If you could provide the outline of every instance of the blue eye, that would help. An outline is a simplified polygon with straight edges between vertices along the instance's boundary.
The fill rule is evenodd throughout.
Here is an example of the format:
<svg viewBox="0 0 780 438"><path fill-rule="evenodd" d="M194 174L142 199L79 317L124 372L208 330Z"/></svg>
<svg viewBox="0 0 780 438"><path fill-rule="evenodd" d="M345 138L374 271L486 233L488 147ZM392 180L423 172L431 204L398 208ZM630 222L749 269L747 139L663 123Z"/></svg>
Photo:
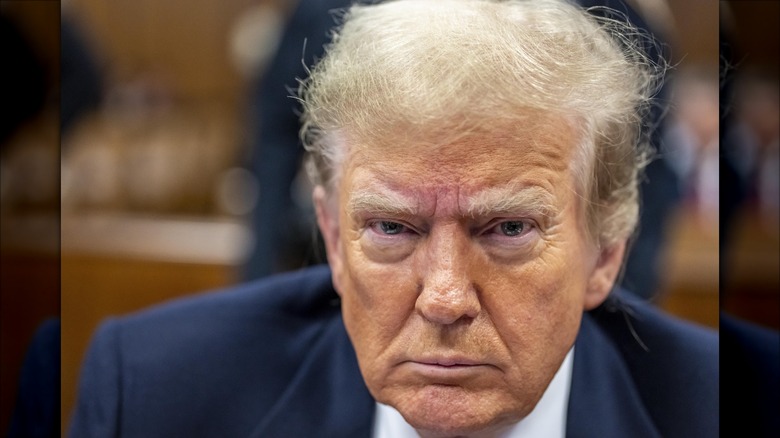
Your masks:
<svg viewBox="0 0 780 438"><path fill-rule="evenodd" d="M506 236L513 237L522 234L525 228L525 224L521 221L507 221L503 222L499 225L501 233Z"/></svg>
<svg viewBox="0 0 780 438"><path fill-rule="evenodd" d="M502 222L493 228L498 233L508 237L516 237L521 235L527 230L528 224L522 221L505 221L507 222Z"/></svg>
<svg viewBox="0 0 780 438"><path fill-rule="evenodd" d="M381 221L377 223L377 224L382 233L389 235L395 235L399 234L403 232L405 228L405 226L396 222L386 221Z"/></svg>

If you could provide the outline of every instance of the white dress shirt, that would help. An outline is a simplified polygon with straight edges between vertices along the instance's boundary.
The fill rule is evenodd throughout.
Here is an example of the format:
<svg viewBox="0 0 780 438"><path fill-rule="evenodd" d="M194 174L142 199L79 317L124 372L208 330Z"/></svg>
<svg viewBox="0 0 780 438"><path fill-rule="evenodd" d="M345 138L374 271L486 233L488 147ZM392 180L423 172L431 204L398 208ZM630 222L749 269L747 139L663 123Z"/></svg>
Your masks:
<svg viewBox="0 0 780 438"><path fill-rule="evenodd" d="M540 400L530 414L501 434L498 438L523 438L532 437L555 438L565 438L567 411L571 382L574 348L572 347ZM419 438L419 435L413 427L407 423L397 410L392 407L383 404L377 403L372 438Z"/></svg>

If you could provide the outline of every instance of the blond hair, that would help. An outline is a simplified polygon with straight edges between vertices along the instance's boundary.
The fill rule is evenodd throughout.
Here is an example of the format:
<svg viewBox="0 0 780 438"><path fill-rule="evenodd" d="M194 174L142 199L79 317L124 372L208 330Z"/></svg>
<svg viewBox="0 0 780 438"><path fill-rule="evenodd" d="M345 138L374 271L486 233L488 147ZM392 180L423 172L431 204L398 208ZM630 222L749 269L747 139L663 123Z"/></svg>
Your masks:
<svg viewBox="0 0 780 438"><path fill-rule="evenodd" d="M346 153L344 141L337 141L341 132L363 140L393 139L397 142L416 134L461 136L486 131L518 121L531 110L550 112L571 121L580 137L580 151L573 165L586 201L588 233L603 246L628 238L636 225L638 213L638 176L645 160L641 124L652 94L658 89L659 68L640 50L649 40L636 29L615 18L597 18L577 6L559 0L396 0L373 5L353 5L346 13L323 57L300 87L299 96L303 104L301 137L311 159L309 169L314 182L330 190L338 178L338 169Z"/></svg>

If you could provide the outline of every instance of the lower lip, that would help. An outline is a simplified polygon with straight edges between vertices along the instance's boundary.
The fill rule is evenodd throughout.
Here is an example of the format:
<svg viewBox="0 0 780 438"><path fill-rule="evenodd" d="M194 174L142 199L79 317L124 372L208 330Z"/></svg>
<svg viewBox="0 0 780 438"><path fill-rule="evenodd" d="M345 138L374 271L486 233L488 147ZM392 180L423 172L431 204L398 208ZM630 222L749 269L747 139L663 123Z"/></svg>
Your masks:
<svg viewBox="0 0 780 438"><path fill-rule="evenodd" d="M473 378L485 372L488 366L479 364L464 365L459 364L448 366L444 365L415 362L407 362L410 371L414 373L433 380L437 380L446 383L455 380L460 380L469 378Z"/></svg>

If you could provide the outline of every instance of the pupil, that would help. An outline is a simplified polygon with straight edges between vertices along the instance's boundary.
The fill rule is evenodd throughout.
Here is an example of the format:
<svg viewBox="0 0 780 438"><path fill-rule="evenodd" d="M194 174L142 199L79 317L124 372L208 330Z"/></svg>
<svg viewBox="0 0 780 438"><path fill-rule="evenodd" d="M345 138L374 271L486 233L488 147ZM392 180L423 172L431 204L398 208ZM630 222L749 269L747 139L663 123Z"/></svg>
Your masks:
<svg viewBox="0 0 780 438"><path fill-rule="evenodd" d="M382 222L381 221L380 226L382 230L385 234L397 234L401 232L402 228L400 224L392 222Z"/></svg>
<svg viewBox="0 0 780 438"><path fill-rule="evenodd" d="M519 221L511 221L509 222L505 222L501 224L501 229L504 234L508 236L517 236L522 232L523 228L523 223Z"/></svg>

